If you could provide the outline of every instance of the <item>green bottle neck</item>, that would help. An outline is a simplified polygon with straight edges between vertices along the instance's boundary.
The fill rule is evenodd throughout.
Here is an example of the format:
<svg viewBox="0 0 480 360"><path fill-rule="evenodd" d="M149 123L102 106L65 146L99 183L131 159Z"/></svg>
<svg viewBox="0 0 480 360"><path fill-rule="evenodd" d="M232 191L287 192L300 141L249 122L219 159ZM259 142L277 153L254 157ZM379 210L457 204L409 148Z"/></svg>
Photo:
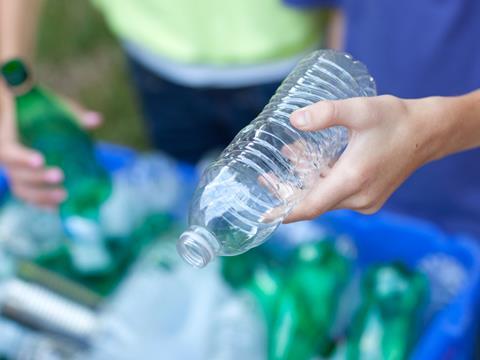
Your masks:
<svg viewBox="0 0 480 360"><path fill-rule="evenodd" d="M22 84L15 86L10 86L10 90L12 93L17 99L29 94L29 93L36 90L36 86L34 81L30 79L26 79Z"/></svg>

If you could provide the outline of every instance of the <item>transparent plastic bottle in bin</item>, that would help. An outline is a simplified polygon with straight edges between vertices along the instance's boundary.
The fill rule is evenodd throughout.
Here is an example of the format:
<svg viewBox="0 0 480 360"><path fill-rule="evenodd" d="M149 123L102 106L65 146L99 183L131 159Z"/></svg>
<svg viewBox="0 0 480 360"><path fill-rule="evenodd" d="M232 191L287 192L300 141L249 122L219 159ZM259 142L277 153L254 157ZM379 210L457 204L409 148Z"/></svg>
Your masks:
<svg viewBox="0 0 480 360"><path fill-rule="evenodd" d="M192 200L189 216L189 228L181 235L177 244L178 252L185 261L196 267L204 267L217 256L230 256L242 253L264 242L294 207L305 195L319 177L325 175L346 147L349 136L348 129L338 126L315 132L300 131L291 125L289 119L293 111L322 100L330 100L364 96L374 96L376 92L374 81L363 64L353 59L350 55L332 50L319 50L303 59L281 85L269 103L255 120L241 131L215 162L205 170Z"/></svg>

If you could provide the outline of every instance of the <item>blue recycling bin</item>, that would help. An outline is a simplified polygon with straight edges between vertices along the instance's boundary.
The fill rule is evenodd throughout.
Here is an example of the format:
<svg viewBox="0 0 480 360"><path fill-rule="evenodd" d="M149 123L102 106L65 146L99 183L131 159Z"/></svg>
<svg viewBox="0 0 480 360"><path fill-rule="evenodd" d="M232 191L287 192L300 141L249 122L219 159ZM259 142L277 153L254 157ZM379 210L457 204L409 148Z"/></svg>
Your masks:
<svg viewBox="0 0 480 360"><path fill-rule="evenodd" d="M399 260L415 268L426 256L433 254L446 255L462 267L467 279L463 287L436 315L424 330L412 353L411 359L417 360L432 359L472 359L476 332L476 324L479 313L478 300L480 296L480 245L475 239L465 236L447 235L431 224L407 217L384 212L371 216L365 216L349 211L334 211L323 216L317 221L335 233L345 234L354 240L357 250L357 259L359 267L364 267L374 263ZM101 162L111 172L128 165L135 160L136 152L118 145L100 144L98 150L98 155ZM183 182L187 184L186 193L192 192L198 178L195 169L187 165L178 164L177 171ZM8 194L8 185L0 170L0 199ZM184 203L177 214L185 214Z"/></svg>
<svg viewBox="0 0 480 360"><path fill-rule="evenodd" d="M434 359L474 359L473 355L476 333L476 325L479 313L478 301L480 297L480 249L479 244L475 239L464 236L447 235L431 224L407 217L385 212L372 216L360 215L351 211L334 211L317 220L337 233L346 234L354 240L357 249L359 266L363 267L375 263L399 260L410 266L415 267L428 255L440 255L451 259L461 266L466 276L466 280L463 287L436 315L424 330L411 356L413 360Z"/></svg>

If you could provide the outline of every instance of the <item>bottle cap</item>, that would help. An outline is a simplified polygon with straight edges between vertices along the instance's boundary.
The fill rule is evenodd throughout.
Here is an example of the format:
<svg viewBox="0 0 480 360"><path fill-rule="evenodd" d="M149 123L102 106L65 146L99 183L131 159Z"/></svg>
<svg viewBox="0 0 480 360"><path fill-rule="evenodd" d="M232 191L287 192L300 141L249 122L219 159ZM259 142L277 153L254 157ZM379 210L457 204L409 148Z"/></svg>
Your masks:
<svg viewBox="0 0 480 360"><path fill-rule="evenodd" d="M1 65L1 73L7 83L10 87L14 87L18 86L22 84L29 78L29 74L26 66L22 60L18 59L13 59Z"/></svg>

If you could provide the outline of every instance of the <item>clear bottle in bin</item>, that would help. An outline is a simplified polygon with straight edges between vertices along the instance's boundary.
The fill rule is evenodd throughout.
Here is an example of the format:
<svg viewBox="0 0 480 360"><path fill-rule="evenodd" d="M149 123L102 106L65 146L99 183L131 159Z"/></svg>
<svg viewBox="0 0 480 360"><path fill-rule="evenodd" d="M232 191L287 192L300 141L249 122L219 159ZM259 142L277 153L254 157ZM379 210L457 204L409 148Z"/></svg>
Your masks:
<svg viewBox="0 0 480 360"><path fill-rule="evenodd" d="M108 200L104 202L100 214L101 224L106 236L127 240L133 230L138 226L149 216L153 214L166 213L171 214L176 212L178 208L186 203L184 184L179 172L178 165L173 159L160 152L153 152L137 156L132 163L112 174L112 193Z"/></svg>
<svg viewBox="0 0 480 360"><path fill-rule="evenodd" d="M21 326L15 322L0 316L0 358L5 359L19 359L52 360L73 359L75 354L80 351L69 343L34 332Z"/></svg>
<svg viewBox="0 0 480 360"><path fill-rule="evenodd" d="M61 222L56 212L52 210L42 209L17 200L12 198L5 202L0 210L0 242L2 247L8 252L17 256L30 259L53 252L61 246L65 240L65 236L63 231Z"/></svg>
<svg viewBox="0 0 480 360"><path fill-rule="evenodd" d="M178 244L179 254L190 264L196 267L204 267L217 256L240 254L264 242L308 191L320 176L326 174L348 144L349 132L345 127L336 126L314 132L300 131L291 125L289 119L293 111L322 100L376 95L375 84L364 65L347 54L331 50L321 50L313 53L300 62L279 88L268 104L256 119L241 131L216 161L205 170L192 201L189 216L189 227L180 237Z"/></svg>
<svg viewBox="0 0 480 360"><path fill-rule="evenodd" d="M252 294L245 292L232 293L219 303L217 308L213 314L211 334L209 338L210 346L208 353L207 359L212 360L241 360L245 359L254 360L262 360L267 358L267 330L259 306Z"/></svg>

